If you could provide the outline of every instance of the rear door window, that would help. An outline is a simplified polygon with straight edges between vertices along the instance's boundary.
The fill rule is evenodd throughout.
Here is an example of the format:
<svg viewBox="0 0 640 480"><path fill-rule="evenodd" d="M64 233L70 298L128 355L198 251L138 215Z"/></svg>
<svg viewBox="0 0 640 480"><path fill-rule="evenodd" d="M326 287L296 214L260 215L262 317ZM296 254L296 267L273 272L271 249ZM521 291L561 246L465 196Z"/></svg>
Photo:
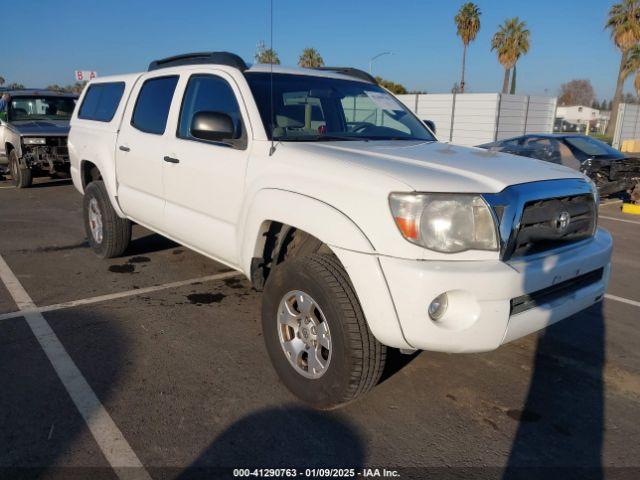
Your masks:
<svg viewBox="0 0 640 480"><path fill-rule="evenodd" d="M123 94L125 86L124 82L115 82L111 83L99 83L91 85L85 95L77 117L83 119L105 122L110 122L113 118L117 109Z"/></svg>
<svg viewBox="0 0 640 480"><path fill-rule="evenodd" d="M165 131L169 111L179 76L168 76L166 77L153 78L145 81L138 95L131 121L131 125L137 129L144 132L153 134L162 135Z"/></svg>

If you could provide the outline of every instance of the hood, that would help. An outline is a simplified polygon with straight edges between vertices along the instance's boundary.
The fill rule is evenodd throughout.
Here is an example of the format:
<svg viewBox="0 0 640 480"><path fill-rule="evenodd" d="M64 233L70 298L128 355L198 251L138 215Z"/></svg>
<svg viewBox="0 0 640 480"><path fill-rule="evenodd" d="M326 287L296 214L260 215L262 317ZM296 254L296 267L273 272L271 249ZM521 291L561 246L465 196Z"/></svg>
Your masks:
<svg viewBox="0 0 640 480"><path fill-rule="evenodd" d="M435 142L375 141L347 141L326 143L301 143L297 145L311 153L324 154L333 153L340 158L369 169L374 169L403 182L416 191L443 192L496 193L511 185L554 179L585 178L581 173L563 166L529 158L477 148L457 146Z"/></svg>
<svg viewBox="0 0 640 480"><path fill-rule="evenodd" d="M39 135L48 136L64 136L68 135L70 129L68 120L32 120L30 121L15 121L11 122L11 127L17 131L21 136L35 136Z"/></svg>

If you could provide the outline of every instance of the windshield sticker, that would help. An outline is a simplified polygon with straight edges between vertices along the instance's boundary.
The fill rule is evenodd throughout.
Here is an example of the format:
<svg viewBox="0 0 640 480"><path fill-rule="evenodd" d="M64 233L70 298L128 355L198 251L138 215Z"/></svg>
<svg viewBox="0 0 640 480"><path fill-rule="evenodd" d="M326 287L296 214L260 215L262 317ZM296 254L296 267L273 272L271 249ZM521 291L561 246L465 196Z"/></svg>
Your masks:
<svg viewBox="0 0 640 480"><path fill-rule="evenodd" d="M371 91L365 91L366 95L382 110L401 111L403 110L402 106L392 97L389 95L381 92Z"/></svg>

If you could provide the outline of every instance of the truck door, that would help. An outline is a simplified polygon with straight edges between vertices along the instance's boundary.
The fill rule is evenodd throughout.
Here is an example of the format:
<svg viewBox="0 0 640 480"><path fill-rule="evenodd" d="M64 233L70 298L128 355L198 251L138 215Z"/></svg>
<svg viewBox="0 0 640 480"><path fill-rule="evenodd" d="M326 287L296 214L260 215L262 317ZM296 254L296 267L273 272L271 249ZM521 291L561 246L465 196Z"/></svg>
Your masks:
<svg viewBox="0 0 640 480"><path fill-rule="evenodd" d="M179 75L169 73L165 70L147 77L133 89L132 99L127 106L116 145L116 165L118 181L118 197L122 210L130 217L138 222L155 230L163 231L164 221L164 192L162 175L167 138L176 134L167 130L167 123Z"/></svg>
<svg viewBox="0 0 640 480"><path fill-rule="evenodd" d="M178 90L184 92L174 128L170 128L174 137L165 153L168 158L164 163L165 209L165 221L168 229L176 239L205 253L233 265L238 265L236 228L244 194L244 182L249 153L248 116L242 105L238 88L231 76L223 72L194 73L183 80L186 85ZM214 112L226 114L232 119L234 133L232 140L223 142L208 141L196 138L192 135L191 128L194 115L200 112Z"/></svg>

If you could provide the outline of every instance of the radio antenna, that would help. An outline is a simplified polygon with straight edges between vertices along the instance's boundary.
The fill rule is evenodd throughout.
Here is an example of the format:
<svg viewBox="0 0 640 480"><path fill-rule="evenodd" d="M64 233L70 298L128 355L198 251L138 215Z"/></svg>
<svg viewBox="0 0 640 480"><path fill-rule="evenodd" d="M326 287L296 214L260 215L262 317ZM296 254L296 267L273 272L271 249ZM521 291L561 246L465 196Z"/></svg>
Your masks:
<svg viewBox="0 0 640 480"><path fill-rule="evenodd" d="M273 65L274 61L273 36L273 0L270 0L270 55L268 56L270 63L270 112L271 134L271 146L269 152L269 156L272 156L275 151L274 135L275 127L274 97Z"/></svg>

